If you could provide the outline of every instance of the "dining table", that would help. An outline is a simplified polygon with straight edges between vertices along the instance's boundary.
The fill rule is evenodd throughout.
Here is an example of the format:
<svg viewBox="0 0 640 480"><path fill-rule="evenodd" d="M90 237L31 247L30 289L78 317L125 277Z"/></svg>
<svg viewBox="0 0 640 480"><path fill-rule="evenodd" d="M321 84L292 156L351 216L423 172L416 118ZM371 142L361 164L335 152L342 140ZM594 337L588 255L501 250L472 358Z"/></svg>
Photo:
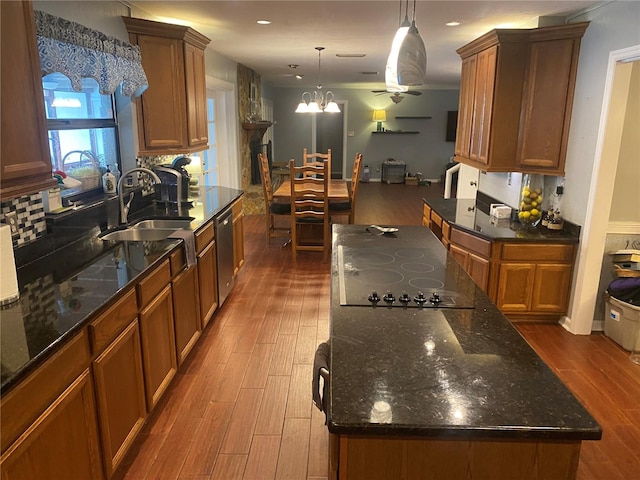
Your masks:
<svg viewBox="0 0 640 480"><path fill-rule="evenodd" d="M349 202L349 192L346 179L331 179L328 183L328 197L330 202ZM291 182L285 181L279 186L273 194L274 201L282 203L290 202L291 192Z"/></svg>

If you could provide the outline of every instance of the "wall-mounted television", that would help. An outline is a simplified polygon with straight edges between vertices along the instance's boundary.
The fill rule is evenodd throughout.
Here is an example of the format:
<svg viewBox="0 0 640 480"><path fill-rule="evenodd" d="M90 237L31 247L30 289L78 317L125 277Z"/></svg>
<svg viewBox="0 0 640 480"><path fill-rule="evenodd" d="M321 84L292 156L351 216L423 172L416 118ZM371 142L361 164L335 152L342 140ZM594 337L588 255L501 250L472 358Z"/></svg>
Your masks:
<svg viewBox="0 0 640 480"><path fill-rule="evenodd" d="M455 142L456 137L457 119L458 115L458 111L448 111L447 117L446 136L446 142Z"/></svg>

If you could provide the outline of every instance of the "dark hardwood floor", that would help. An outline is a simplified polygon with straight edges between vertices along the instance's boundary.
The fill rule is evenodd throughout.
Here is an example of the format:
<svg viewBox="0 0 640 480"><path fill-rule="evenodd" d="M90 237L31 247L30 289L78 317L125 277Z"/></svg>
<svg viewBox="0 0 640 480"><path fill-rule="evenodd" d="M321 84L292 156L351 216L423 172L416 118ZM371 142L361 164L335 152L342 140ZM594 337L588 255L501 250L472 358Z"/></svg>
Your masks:
<svg viewBox="0 0 640 480"><path fill-rule="evenodd" d="M280 239L266 245L263 216L246 216L245 221L245 263L232 294L207 328L170 388L117 473L118 478L145 480L281 479L304 480L327 479L327 434L323 415L311 405L310 387L313 356L317 344L328 338L330 265L320 261L321 255L314 252L301 253L296 267L292 264L289 248L282 248ZM603 440L583 442L578 474L580 480L640 479L640 367L629 361L627 352L603 335L574 336L557 325L519 324L516 328L582 402L604 428ZM442 197L440 185L411 186L370 183L360 185L356 221L361 224L406 225L422 223L422 197Z"/></svg>

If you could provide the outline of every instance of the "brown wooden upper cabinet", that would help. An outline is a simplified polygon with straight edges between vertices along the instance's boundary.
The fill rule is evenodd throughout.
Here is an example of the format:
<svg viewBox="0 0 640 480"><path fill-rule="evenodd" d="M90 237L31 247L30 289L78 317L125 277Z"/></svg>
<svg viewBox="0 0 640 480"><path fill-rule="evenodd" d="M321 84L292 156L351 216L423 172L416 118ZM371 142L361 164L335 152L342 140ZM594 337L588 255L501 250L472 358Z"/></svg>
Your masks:
<svg viewBox="0 0 640 480"><path fill-rule="evenodd" d="M532 29L501 29L493 30L457 50L462 59L459 111L455 149L455 160L487 172L508 172L515 171L563 176L575 83L580 42L589 22L572 24Z"/></svg>
<svg viewBox="0 0 640 480"><path fill-rule="evenodd" d="M143 66L150 86L137 100L137 108L139 147L139 155L180 154L201 151L207 149L208 139L204 50L210 42L208 38L189 27L126 17L122 18L129 33L130 43L140 46Z"/></svg>
<svg viewBox="0 0 640 480"><path fill-rule="evenodd" d="M2 122L0 156L0 201L44 190L57 184L52 174L52 167L47 139L47 131L40 65L36 41L34 16L31 2L0 2L1 14L1 55L1 92L0 96Z"/></svg>

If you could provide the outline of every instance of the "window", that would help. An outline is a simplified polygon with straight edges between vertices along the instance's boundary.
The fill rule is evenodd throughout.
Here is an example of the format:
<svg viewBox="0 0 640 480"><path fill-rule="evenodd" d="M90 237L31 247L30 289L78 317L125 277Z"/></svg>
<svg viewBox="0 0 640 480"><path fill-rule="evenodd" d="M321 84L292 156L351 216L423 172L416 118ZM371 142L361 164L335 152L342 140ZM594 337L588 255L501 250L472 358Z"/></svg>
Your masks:
<svg viewBox="0 0 640 480"><path fill-rule="evenodd" d="M77 92L72 89L70 80L62 73L53 73L43 77L43 84L50 151L53 170L62 172L81 183L72 188L62 192L64 196L85 191L101 188L101 177L107 166L117 174L120 165L117 124L113 95L101 95L96 81L89 78L82 79L82 92Z"/></svg>

